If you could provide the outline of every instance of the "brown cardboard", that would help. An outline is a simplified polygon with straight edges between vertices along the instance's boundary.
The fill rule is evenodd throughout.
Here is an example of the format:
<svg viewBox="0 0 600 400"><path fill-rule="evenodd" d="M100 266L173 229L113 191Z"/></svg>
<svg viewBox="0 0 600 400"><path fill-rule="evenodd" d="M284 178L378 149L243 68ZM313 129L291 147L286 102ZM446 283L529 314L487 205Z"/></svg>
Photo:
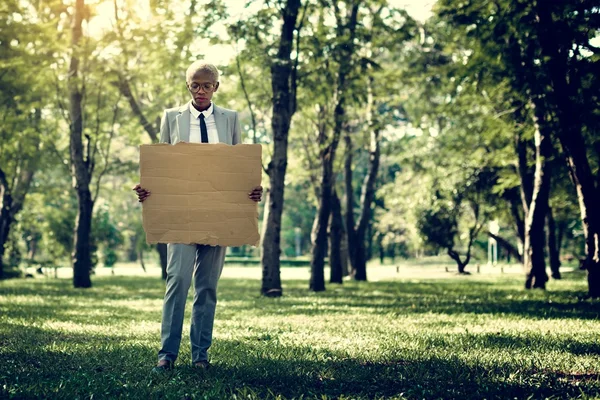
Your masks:
<svg viewBox="0 0 600 400"><path fill-rule="evenodd" d="M140 146L140 186L152 193L143 203L143 224L148 244L167 243L202 244L228 246L252 245L257 246L260 238L258 228L258 204L248 198L248 193L255 187L261 185L261 146L245 144L232 145L220 144L179 143L175 145L164 144L144 145Z"/></svg>

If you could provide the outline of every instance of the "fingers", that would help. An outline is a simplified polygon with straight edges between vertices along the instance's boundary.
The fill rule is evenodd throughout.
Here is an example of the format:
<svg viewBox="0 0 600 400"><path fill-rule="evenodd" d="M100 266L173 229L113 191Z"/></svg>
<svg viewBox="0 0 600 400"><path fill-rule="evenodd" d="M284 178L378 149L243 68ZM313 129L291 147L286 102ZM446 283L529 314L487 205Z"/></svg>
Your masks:
<svg viewBox="0 0 600 400"><path fill-rule="evenodd" d="M145 201L150 195L150 192L145 192L141 194L138 194L138 201L141 202Z"/></svg>
<svg viewBox="0 0 600 400"><path fill-rule="evenodd" d="M132 189L136 192L136 193L138 197L138 201L141 202L145 201L149 196L150 196L151 192L143 188L138 184Z"/></svg>
<svg viewBox="0 0 600 400"><path fill-rule="evenodd" d="M257 186L259 187L255 187L248 195L250 199L256 202L260 202L262 198L263 189L262 186Z"/></svg>

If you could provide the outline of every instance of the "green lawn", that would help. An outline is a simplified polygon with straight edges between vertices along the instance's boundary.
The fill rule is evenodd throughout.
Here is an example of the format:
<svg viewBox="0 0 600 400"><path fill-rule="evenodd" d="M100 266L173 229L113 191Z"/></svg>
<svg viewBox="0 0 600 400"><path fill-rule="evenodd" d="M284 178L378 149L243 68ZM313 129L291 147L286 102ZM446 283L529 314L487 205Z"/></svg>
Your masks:
<svg viewBox="0 0 600 400"><path fill-rule="evenodd" d="M342 399L419 398L600 398L599 302L577 299L586 293L584 278L576 271L561 282L552 282L549 293L522 291L522 277L514 275L478 276L454 276L438 279L401 279L362 283L348 282L341 286L330 285L325 293L309 294L306 280L284 281L285 298L269 299L258 297L259 280L225 277L221 282L214 343L210 353L215 368L203 373L189 368L190 354L188 337L184 335L181 356L175 371L157 380L148 373L154 364L158 347L163 283L154 277L95 277L92 290L72 290L69 280L39 279L0 281L0 398L169 398L173 399L212 398L262 399L267 398L337 398Z"/></svg>

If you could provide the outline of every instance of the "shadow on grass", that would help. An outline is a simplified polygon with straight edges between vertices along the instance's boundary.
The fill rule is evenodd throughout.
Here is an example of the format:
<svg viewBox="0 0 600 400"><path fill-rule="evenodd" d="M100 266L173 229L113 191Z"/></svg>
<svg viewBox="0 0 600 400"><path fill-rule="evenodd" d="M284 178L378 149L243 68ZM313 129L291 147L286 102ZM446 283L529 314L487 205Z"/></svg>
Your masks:
<svg viewBox="0 0 600 400"><path fill-rule="evenodd" d="M184 338L180 367L160 379L150 378L149 371L155 359L159 339L158 324L164 285L157 279L134 277L95 278L93 289L72 290L70 281L50 280L23 281L0 285L0 397L33 398L170 398L257 398L342 397L362 399L398 397L419 398L513 398L574 397L583 393L593 396L600 395L600 383L596 372L576 374L571 370L541 369L518 359L534 352L560 351L583 356L600 355L600 346L594 338L573 339L576 332L566 336L531 333L455 333L423 335L419 330L398 332L402 337L381 354L365 353L364 358L350 357L347 352L321 347L308 342L319 335L303 336L306 332L290 332L296 345L281 343L276 330L251 325L263 317L277 317L285 324L285 316L304 315L316 331L329 315L342 315L341 320L352 321L352 315L395 317L426 314L497 314L500 318L521 317L540 320L552 318L592 320L598 317L597 303L576 301L577 292L568 285L553 293L523 292L516 282L458 281L454 280L347 283L340 287L330 285L327 292L316 294L307 292L304 281L285 282L285 298L266 299L258 295L259 281L223 279L219 290L222 303L217 316L221 321L234 320L253 328L250 336L234 327L227 338L217 338L212 351L216 367L204 374L185 366L190 353ZM472 349L503 355L490 359L469 356ZM157 325L149 331L133 330L143 320ZM419 343L417 351L402 346L402 341ZM330 336L345 337L340 325ZM355 326L356 330L371 333L370 326ZM358 346L362 341L347 339L347 346Z"/></svg>
<svg viewBox="0 0 600 400"><path fill-rule="evenodd" d="M317 294L310 293L305 289L306 283L299 281L286 282L284 290L285 296L277 302L260 300L245 303L246 310L250 312L259 304L266 312L287 306L285 313L291 315L314 315L324 313L334 313L353 314L362 309L370 313L399 316L403 315L436 313L452 315L457 314L501 314L533 319L576 319L595 320L600 317L600 303L578 300L585 293L579 290L563 290L555 292L530 291L526 292L513 283L505 284L477 281L436 280L436 281L360 282L352 282L342 285L329 285L328 290ZM220 297L225 299L238 298L250 299L257 296L257 288L250 286L247 282L230 279L219 288ZM315 299L327 309L320 309L312 304Z"/></svg>
<svg viewBox="0 0 600 400"><path fill-rule="evenodd" d="M367 399L392 397L462 399L487 398L561 398L574 397L584 393L593 396L600 394L597 374L575 375L558 371L542 371L505 362L497 362L490 366L474 362L467 362L456 356L442 358L434 354L410 354L403 358L391 358L379 362L350 358L339 352L306 346L285 346L278 343L270 352L268 344L241 340L219 340L215 347L220 359L210 371L200 372L180 362L175 370L161 377L152 377L149 373L156 352L153 346L132 342L125 343L116 336L75 333L61 333L33 327L19 341L3 342L3 360L0 378L0 397L33 398L145 398L188 399L197 398L220 399L238 397L254 399L277 398L345 398ZM70 345L57 348L55 342ZM582 383L590 385L584 389Z"/></svg>
<svg viewBox="0 0 600 400"><path fill-rule="evenodd" d="M281 314L282 308L287 315L353 314L362 309L371 314L393 315L397 316L422 313L457 314L501 314L533 319L574 319L595 320L600 317L600 302L578 300L584 295L583 291L568 288L550 292L522 290L518 281L496 282L466 279L461 281L451 280L397 281L373 282L348 282L343 285L328 285L328 290L317 294L308 292L305 281L286 281L284 287L284 297L280 299L265 299L259 295L259 280L222 279L219 285L219 298L221 302L237 302L233 312L255 312ZM43 317L49 314L61 319L70 319L73 315L72 309L66 313L55 306L67 303L75 305L83 311L102 310L116 316L123 314L125 318L143 318L144 314L136 312L134 302L140 300L161 301L164 293L164 283L154 278L138 277L105 277L95 279L93 289L72 289L70 280L27 280L9 285L0 285L0 296L43 296L44 304L30 305L21 305L3 311L22 313L32 316L38 314ZM116 308L110 305L110 301L122 301ZM133 303L128 310L127 300ZM160 304L155 309L160 313Z"/></svg>

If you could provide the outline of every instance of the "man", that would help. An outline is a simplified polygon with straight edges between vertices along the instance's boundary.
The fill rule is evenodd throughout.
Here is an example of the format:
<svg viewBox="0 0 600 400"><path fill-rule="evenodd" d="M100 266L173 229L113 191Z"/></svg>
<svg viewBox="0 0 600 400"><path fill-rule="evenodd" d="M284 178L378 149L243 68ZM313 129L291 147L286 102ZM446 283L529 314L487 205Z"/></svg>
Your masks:
<svg viewBox="0 0 600 400"><path fill-rule="evenodd" d="M166 291L164 298L161 333L161 348L158 354L158 363L152 372L159 373L172 369L178 355L182 333L185 304L193 276L195 292L191 322L190 337L192 353L192 365L206 370L210 365L207 352L211 344L214 318L217 299L216 294L217 283L222 271L226 248L219 246L175 244L168 244L168 257ZM212 103L212 97L219 87L219 73L214 65L196 61L186 70L186 85L193 99L184 106L165 110L161 123L161 135L160 142L174 144L180 142L237 144L241 142L241 131L237 112L218 107ZM253 189L248 195L250 199L256 202L261 201L263 188L259 186ZM138 185L134 187L140 203L149 197L151 193Z"/></svg>

